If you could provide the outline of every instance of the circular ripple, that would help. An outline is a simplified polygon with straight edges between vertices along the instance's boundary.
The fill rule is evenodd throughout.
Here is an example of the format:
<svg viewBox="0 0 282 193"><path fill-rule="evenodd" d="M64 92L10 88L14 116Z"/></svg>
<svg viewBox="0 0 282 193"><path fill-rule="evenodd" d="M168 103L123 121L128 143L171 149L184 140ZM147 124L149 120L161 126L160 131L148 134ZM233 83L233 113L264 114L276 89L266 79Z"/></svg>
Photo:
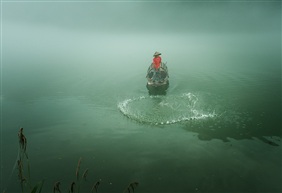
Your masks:
<svg viewBox="0 0 282 193"><path fill-rule="evenodd" d="M205 112L204 103L194 94L190 93L186 93L179 96L144 96L136 98L124 100L118 104L119 110L126 116L131 119L135 120L139 122L157 125L164 124L171 124L190 120L199 119L203 119L216 116L215 112Z"/></svg>

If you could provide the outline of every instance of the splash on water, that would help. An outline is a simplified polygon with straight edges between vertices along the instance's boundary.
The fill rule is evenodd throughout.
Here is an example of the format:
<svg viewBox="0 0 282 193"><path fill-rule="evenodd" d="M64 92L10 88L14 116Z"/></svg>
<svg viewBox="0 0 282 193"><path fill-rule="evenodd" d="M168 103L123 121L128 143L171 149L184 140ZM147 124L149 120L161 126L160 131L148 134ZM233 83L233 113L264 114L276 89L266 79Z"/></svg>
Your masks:
<svg viewBox="0 0 282 193"><path fill-rule="evenodd" d="M189 93L185 93L178 96L143 96L131 99L127 99L119 103L118 106L119 110L126 116L131 119L139 122L144 123L156 125L164 125L177 123L192 120L196 120L210 118L215 117L216 115L215 111L206 108L205 102L200 100L195 94Z"/></svg>

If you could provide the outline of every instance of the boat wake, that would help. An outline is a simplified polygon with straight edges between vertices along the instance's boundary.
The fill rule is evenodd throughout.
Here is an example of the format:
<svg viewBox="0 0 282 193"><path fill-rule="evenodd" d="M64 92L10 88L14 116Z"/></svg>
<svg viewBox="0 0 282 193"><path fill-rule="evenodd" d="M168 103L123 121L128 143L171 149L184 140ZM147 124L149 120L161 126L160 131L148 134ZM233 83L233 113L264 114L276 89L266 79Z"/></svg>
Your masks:
<svg viewBox="0 0 282 193"><path fill-rule="evenodd" d="M185 93L179 96L143 96L136 98L131 99L127 99L119 103L118 106L119 110L126 116L131 119L139 122L144 123L155 125L165 125L183 122L191 120L197 120L201 119L212 118L216 116L215 111L207 108L203 101L200 100L195 94L189 93Z"/></svg>

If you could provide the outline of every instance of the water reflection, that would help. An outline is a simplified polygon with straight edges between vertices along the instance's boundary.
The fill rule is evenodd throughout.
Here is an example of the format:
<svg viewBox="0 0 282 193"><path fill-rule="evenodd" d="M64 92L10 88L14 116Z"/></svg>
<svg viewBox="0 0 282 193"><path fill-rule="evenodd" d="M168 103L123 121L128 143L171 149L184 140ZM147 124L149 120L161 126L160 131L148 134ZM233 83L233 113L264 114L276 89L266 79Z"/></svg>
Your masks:
<svg viewBox="0 0 282 193"><path fill-rule="evenodd" d="M214 117L208 119L202 120L193 120L185 123L184 128L185 130L194 132L198 134L198 139L206 141L209 141L213 139L219 139L225 142L230 142L230 138L238 140L249 139L249 140L258 139L270 145L275 146L281 146L281 134L280 127L281 123L277 120L272 120L271 123L267 120L273 115L256 115L252 113L238 113L229 111L220 116Z"/></svg>
<svg viewBox="0 0 282 193"><path fill-rule="evenodd" d="M161 95L165 95L167 94L167 90L169 86L169 84L162 85L157 87L153 86L147 84L146 86L148 90L148 94L151 96Z"/></svg>

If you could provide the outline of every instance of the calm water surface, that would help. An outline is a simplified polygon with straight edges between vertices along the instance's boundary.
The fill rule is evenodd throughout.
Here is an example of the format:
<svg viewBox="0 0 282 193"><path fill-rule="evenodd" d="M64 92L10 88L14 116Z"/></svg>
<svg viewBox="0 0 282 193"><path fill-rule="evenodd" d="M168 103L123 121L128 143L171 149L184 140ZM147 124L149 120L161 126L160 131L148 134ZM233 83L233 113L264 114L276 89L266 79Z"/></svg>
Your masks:
<svg viewBox="0 0 282 193"><path fill-rule="evenodd" d="M82 157L81 170L89 168L88 181L82 184L81 192L90 192L93 182L101 179L100 192L122 192L131 181L140 182L136 192L282 192L281 155L281 2L265 3L160 3L159 18L152 13L155 3L5 3L3 5L2 52L2 90L1 97L2 111L1 144L1 191L12 192L20 192L15 163L17 159L18 147L17 131L22 127L27 138L31 177L33 184L45 178L43 192L51 192L54 182L62 181L61 189L66 192L74 178L78 159ZM170 86L165 95L151 96L146 88L146 72L155 51L161 52L163 61L167 62L170 76ZM111 12L110 16L104 13L101 9ZM155 27L155 21L160 23L160 27Z"/></svg>

